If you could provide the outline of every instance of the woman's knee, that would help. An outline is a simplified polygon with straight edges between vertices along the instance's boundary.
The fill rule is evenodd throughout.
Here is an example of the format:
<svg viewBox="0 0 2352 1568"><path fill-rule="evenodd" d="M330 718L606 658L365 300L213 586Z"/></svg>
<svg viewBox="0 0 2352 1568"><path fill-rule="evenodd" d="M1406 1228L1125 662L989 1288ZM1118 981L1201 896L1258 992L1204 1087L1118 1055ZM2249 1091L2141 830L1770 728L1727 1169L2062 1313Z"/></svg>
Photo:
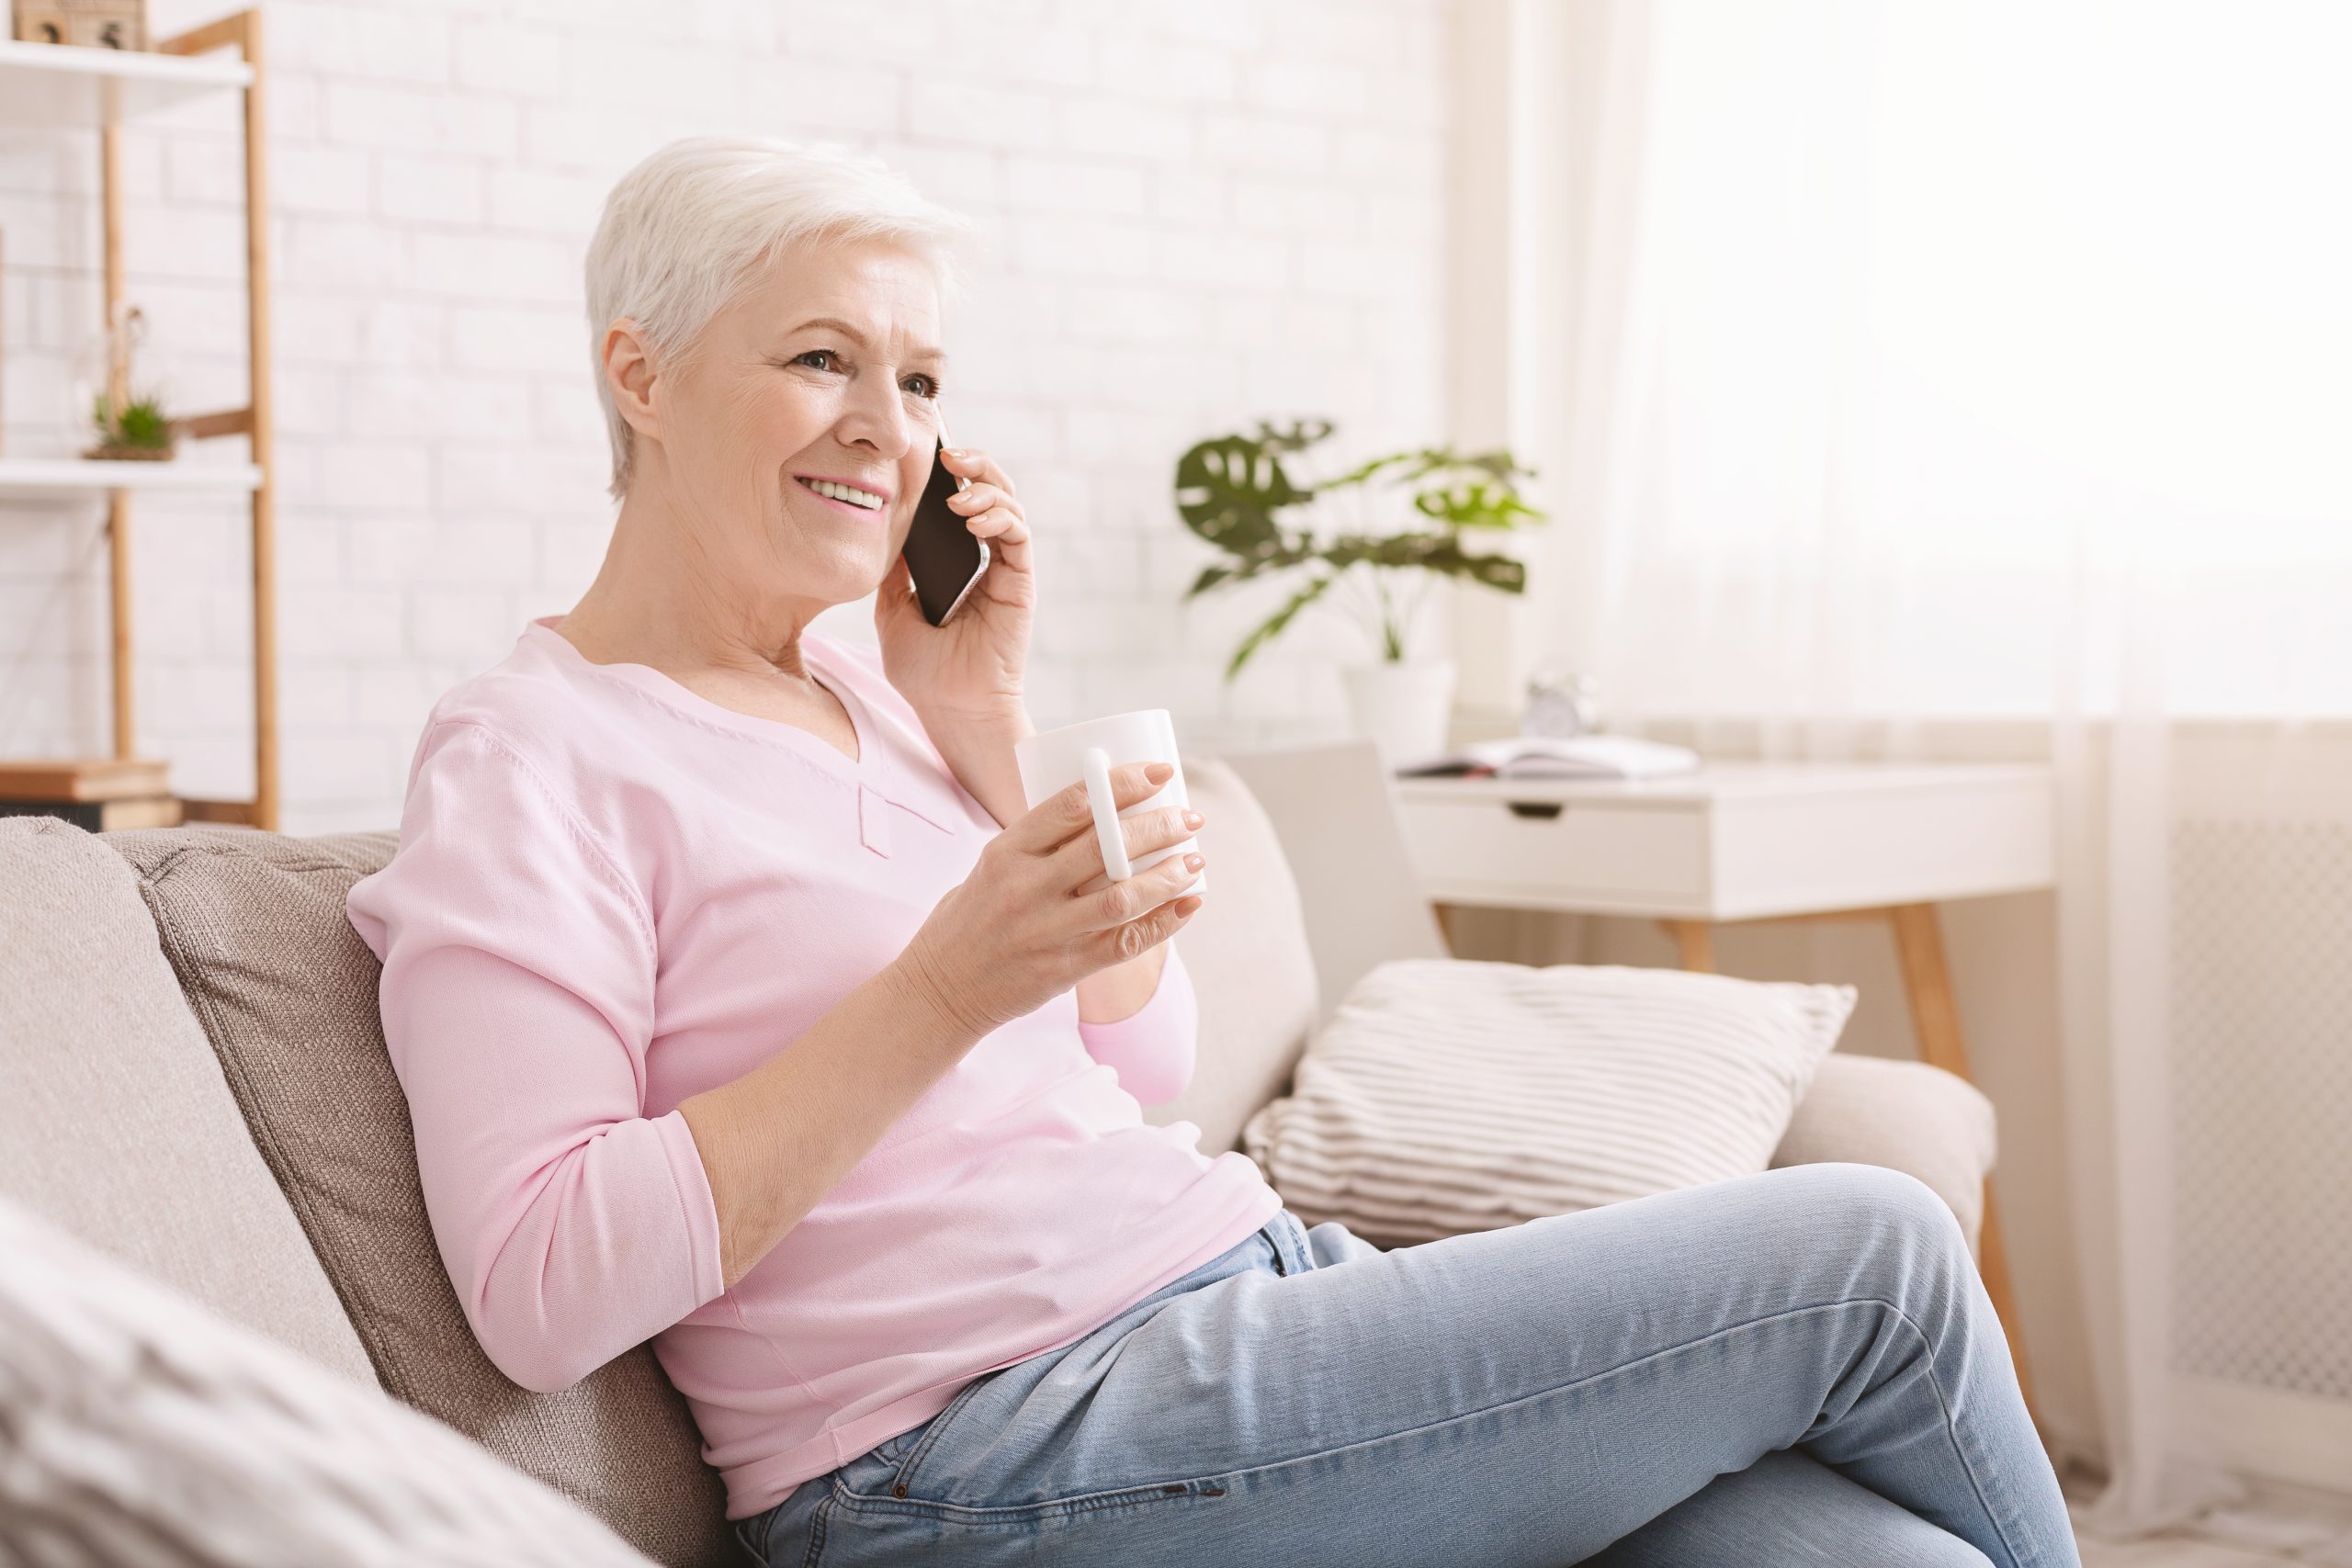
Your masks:
<svg viewBox="0 0 2352 1568"><path fill-rule="evenodd" d="M1945 1200L1916 1177L1889 1168L1858 1163L1830 1163L1787 1168L1781 1172L1826 1240L1843 1241L1865 1255L1920 1266L1973 1267L1964 1234Z"/></svg>

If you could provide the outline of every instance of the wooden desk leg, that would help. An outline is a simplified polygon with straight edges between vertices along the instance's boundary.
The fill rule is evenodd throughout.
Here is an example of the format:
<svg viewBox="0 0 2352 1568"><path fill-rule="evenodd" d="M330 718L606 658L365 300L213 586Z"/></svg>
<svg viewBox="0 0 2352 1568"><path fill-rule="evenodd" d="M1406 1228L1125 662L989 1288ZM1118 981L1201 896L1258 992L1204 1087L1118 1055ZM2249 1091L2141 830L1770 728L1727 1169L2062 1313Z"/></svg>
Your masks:
<svg viewBox="0 0 2352 1568"><path fill-rule="evenodd" d="M1685 919L1663 919L1658 922L1678 943L1680 967L1688 972L1713 973L1714 969L1711 925L1706 921Z"/></svg>
<svg viewBox="0 0 2352 1568"><path fill-rule="evenodd" d="M1892 924L1921 1059L1973 1083L1935 906L1918 904L1890 908L1886 912ZM1984 1192L1980 1243L1980 1268L1985 1287L2004 1327L2020 1388L2030 1409L2032 1393L1992 1185L1988 1178Z"/></svg>

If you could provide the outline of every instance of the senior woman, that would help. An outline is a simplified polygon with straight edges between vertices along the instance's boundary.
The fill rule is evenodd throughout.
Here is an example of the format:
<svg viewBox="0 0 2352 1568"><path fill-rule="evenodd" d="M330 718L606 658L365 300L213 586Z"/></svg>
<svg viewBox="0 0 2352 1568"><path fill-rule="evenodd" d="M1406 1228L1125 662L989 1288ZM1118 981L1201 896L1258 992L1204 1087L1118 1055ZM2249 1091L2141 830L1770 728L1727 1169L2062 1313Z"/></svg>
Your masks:
<svg viewBox="0 0 2352 1568"><path fill-rule="evenodd" d="M1382 1253L1333 1223L1305 1227L1241 1153L1202 1154L1193 1124L1144 1122L1191 1077L1196 1010L1172 937L1200 906L1174 859L1110 886L1080 791L1026 808L1011 750L1023 735L1035 548L1012 479L984 452L950 447L959 513L994 551L980 591L944 628L921 615L899 558L941 426L942 304L962 222L871 163L765 141L696 139L657 152L614 189L589 252L586 286L619 512L601 572L569 614L531 620L504 660L440 699L413 753L397 855L350 892L349 917L383 962L380 1003L441 1255L483 1348L520 1385L559 1391L646 1339L692 1407L743 1542L769 1563L1644 1563L2064 1564L2076 1562L2063 1506L1955 1221L1919 1183L1863 1167L1811 1167ZM820 611L873 594L874 649L810 629ZM1193 834L1199 813L1129 818L1137 854ZM1154 792L1164 763L1114 770L1123 808Z"/></svg>

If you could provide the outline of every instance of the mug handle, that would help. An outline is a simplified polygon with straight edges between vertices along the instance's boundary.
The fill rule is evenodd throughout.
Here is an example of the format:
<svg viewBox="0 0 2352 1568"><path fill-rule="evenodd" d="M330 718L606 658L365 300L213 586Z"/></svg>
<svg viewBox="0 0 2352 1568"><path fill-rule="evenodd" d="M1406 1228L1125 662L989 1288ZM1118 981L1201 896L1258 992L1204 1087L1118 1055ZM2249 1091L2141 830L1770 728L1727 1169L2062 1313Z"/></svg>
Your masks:
<svg viewBox="0 0 2352 1568"><path fill-rule="evenodd" d="M1124 836L1110 777L1108 755L1101 747L1089 747L1083 752L1082 762L1088 798L1092 811L1096 831L1106 871L1112 881L1122 881L1133 875L1133 868L1124 847Z"/></svg>

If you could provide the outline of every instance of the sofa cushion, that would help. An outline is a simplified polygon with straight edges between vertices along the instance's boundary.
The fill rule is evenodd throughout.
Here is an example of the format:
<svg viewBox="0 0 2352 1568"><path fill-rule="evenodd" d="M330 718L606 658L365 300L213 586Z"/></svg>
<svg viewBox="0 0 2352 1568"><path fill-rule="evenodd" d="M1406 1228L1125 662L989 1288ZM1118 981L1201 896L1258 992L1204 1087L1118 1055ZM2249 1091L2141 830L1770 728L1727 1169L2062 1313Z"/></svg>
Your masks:
<svg viewBox="0 0 2352 1568"><path fill-rule="evenodd" d="M308 1568L308 1564L411 1563L645 1568L648 1561L577 1507L374 1388L338 1376L76 1243L11 1203L0 1204L0 1559L14 1563L235 1563L253 1568Z"/></svg>
<svg viewBox="0 0 2352 1568"><path fill-rule="evenodd" d="M345 914L349 886L389 861L397 839L391 831L304 838L210 827L115 832L105 839L138 872L164 952L213 1046L247 1124L337 1290L386 1391L473 1437L503 1459L573 1497L650 1556L676 1564L738 1562L718 1476L701 1461L697 1429L647 1346L638 1347L561 1394L537 1395L511 1383L484 1356L463 1315L435 1247L420 1189L405 1100L386 1054L376 998L379 968Z"/></svg>
<svg viewBox="0 0 2352 1568"><path fill-rule="evenodd" d="M1337 1221L1378 1246L1408 1245L1762 1171L1857 1000L1851 986L1768 983L1660 969L1561 964L1546 966L1440 958L1391 960L1363 976L1307 1047L1293 1095L1263 1107L1244 1128L1249 1149L1292 1209L1311 1221Z"/></svg>
<svg viewBox="0 0 2352 1568"><path fill-rule="evenodd" d="M1297 888L1267 816L1229 765L1212 757L1182 757L1187 799L1204 815L1202 842L1210 886L1201 908L1175 941L1194 985L1199 1006L1198 1049L1193 1079L1175 1100L1146 1110L1144 1120L1156 1126L1189 1120L1200 1129L1199 1147L1209 1156L1239 1147L1240 1128L1251 1113L1283 1089L1304 1048L1316 1006L1316 976Z"/></svg>
<svg viewBox="0 0 2352 1568"><path fill-rule="evenodd" d="M370 1387L375 1374L308 1239L254 1145L215 1056L183 998L130 867L99 838L57 818L0 818L0 953L6 953L6 984L0 986L0 1189L75 1236L180 1289L227 1318L261 1332Z"/></svg>

